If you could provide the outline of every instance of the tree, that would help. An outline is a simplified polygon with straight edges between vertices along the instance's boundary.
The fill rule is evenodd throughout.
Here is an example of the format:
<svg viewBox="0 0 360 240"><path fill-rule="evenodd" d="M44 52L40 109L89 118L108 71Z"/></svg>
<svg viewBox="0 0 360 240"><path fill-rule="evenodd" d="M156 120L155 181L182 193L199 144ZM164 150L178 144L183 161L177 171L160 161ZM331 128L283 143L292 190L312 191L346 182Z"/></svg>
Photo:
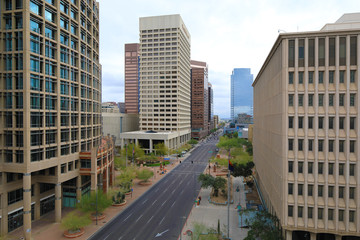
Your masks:
<svg viewBox="0 0 360 240"><path fill-rule="evenodd" d="M148 169L144 168L144 169L137 171L137 178L143 181L143 182L147 182L154 174L154 172Z"/></svg>
<svg viewBox="0 0 360 240"><path fill-rule="evenodd" d="M78 206L79 209L84 212L91 212L93 213L97 211L97 212L101 214L107 207L111 206L112 202L112 200L105 194L100 190L96 191L98 192L93 192L89 195L83 196Z"/></svg>
<svg viewBox="0 0 360 240"><path fill-rule="evenodd" d="M212 187L214 189L214 193L213 195L217 197L218 195L219 189L225 189L226 185L226 179L219 177L214 178L212 175L208 174L200 174L198 178L198 179L201 183L201 187L204 188Z"/></svg>
<svg viewBox="0 0 360 240"><path fill-rule="evenodd" d="M156 152L157 155L163 156L168 154L169 150L167 146L163 143L159 143L155 145L154 148Z"/></svg>
<svg viewBox="0 0 360 240"><path fill-rule="evenodd" d="M194 145L198 143L198 141L197 140L192 138L192 139L188 141L188 144Z"/></svg>
<svg viewBox="0 0 360 240"><path fill-rule="evenodd" d="M233 137L234 138L238 138L238 133L239 132L235 131L234 130L232 138Z"/></svg>
<svg viewBox="0 0 360 240"><path fill-rule="evenodd" d="M246 177L251 176L252 174L252 169L254 166L254 162L252 161L250 161L246 163L239 163L235 162L233 163L234 167L234 171L231 174L235 177L241 176Z"/></svg>
<svg viewBox="0 0 360 240"><path fill-rule="evenodd" d="M267 240L278 240L282 239L281 232L276 226L278 225L279 221L277 217L265 211L256 211L255 217L250 219L246 219L246 224L251 228L249 229L247 237L243 240L254 240L258 239ZM243 214L247 212L248 211L244 211L239 214Z"/></svg>
<svg viewBox="0 0 360 240"><path fill-rule="evenodd" d="M131 160L133 155L133 149L134 151L134 158L140 158L144 156L145 154L144 150L139 146L132 143L127 146L128 147L123 149L122 154L124 157L126 154L126 150L127 148L127 156L129 160Z"/></svg>
<svg viewBox="0 0 360 240"><path fill-rule="evenodd" d="M91 222L91 221L88 215L80 216L76 214L75 215L75 211L68 213L66 217L62 219L61 224L62 227L66 230L73 233L78 231L82 228L90 224Z"/></svg>
<svg viewBox="0 0 360 240"><path fill-rule="evenodd" d="M117 184L118 184L123 188L125 192L129 192L130 190L131 183L136 176L136 171L134 167L129 167L125 169L124 169L118 177L117 175Z"/></svg>

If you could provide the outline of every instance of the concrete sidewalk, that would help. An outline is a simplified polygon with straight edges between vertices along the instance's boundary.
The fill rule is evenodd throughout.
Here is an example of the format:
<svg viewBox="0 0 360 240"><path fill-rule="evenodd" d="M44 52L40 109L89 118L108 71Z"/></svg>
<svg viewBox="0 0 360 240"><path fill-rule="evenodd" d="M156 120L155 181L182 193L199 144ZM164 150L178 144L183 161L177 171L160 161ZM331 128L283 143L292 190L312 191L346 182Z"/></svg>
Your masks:
<svg viewBox="0 0 360 240"><path fill-rule="evenodd" d="M218 220L220 220L220 224L221 230L227 236L227 216L228 210L227 206L220 205L216 205L209 203L208 199L211 192L211 188L206 189L201 189L200 195L202 199L200 205L195 207L195 204L183 228L181 236L181 240L191 240L191 237L186 235L186 231L189 230L193 231L194 223L201 223L208 227L217 230ZM247 236L248 229L239 228L239 215L237 211L236 207L239 202L243 209L247 208L246 207L246 202L244 189L245 189L242 177L238 177L233 179L234 203L230 205L230 238L238 240L243 239ZM239 192L236 192L236 188L239 186L240 190Z"/></svg>

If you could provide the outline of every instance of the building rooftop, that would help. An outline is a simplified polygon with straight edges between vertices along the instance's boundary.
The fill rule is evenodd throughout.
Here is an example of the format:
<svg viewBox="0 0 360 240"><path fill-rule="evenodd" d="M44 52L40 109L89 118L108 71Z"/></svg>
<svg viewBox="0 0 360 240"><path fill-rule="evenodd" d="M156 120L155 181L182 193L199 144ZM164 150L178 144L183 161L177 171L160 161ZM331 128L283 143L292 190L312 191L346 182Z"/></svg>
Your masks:
<svg viewBox="0 0 360 240"><path fill-rule="evenodd" d="M331 31L335 30L354 29L360 29L360 13L345 13L347 14L343 14L335 23L329 23L324 26L320 31Z"/></svg>

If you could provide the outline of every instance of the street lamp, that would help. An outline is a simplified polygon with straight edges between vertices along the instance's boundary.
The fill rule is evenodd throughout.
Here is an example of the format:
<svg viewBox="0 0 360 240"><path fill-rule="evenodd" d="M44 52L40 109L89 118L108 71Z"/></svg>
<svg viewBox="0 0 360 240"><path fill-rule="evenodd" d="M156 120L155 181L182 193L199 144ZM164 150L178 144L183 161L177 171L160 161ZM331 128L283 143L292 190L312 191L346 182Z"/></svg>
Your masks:
<svg viewBox="0 0 360 240"><path fill-rule="evenodd" d="M96 199L96 225L98 225L98 193L99 189L98 189L100 186L102 191L102 185L103 187L102 180L102 173L100 173L100 183L97 184Z"/></svg>

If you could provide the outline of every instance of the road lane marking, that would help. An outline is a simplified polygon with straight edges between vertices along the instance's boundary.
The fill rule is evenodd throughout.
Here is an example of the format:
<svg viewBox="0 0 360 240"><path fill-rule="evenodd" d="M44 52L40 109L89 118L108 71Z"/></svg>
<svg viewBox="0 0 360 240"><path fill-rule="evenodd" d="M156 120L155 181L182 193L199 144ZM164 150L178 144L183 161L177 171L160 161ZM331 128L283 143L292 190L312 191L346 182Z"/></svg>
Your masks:
<svg viewBox="0 0 360 240"><path fill-rule="evenodd" d="M182 194L184 190L183 189L180 193L180 196Z"/></svg>
<svg viewBox="0 0 360 240"><path fill-rule="evenodd" d="M132 213L124 219L123 222L124 222L134 213Z"/></svg>
<svg viewBox="0 0 360 240"><path fill-rule="evenodd" d="M137 222L143 215L143 214L135 221Z"/></svg>
<svg viewBox="0 0 360 240"><path fill-rule="evenodd" d="M163 202L161 206L163 206L167 201L167 200Z"/></svg>
<svg viewBox="0 0 360 240"><path fill-rule="evenodd" d="M174 201L172 205L170 206L173 207L176 202Z"/></svg>
<svg viewBox="0 0 360 240"><path fill-rule="evenodd" d="M151 204L154 205L157 200L156 198L155 201Z"/></svg>
<svg viewBox="0 0 360 240"><path fill-rule="evenodd" d="M153 216L146 222L148 223L152 220Z"/></svg>
<svg viewBox="0 0 360 240"><path fill-rule="evenodd" d="M159 224L160 226L161 224L165 218L166 217L163 217Z"/></svg>
<svg viewBox="0 0 360 240"><path fill-rule="evenodd" d="M148 200L147 198L145 201L144 200L142 204L146 203Z"/></svg>
<svg viewBox="0 0 360 240"><path fill-rule="evenodd" d="M107 235L104 239L105 240L109 237L111 233Z"/></svg>
<svg viewBox="0 0 360 240"><path fill-rule="evenodd" d="M160 189L158 188L154 191L156 192Z"/></svg>

